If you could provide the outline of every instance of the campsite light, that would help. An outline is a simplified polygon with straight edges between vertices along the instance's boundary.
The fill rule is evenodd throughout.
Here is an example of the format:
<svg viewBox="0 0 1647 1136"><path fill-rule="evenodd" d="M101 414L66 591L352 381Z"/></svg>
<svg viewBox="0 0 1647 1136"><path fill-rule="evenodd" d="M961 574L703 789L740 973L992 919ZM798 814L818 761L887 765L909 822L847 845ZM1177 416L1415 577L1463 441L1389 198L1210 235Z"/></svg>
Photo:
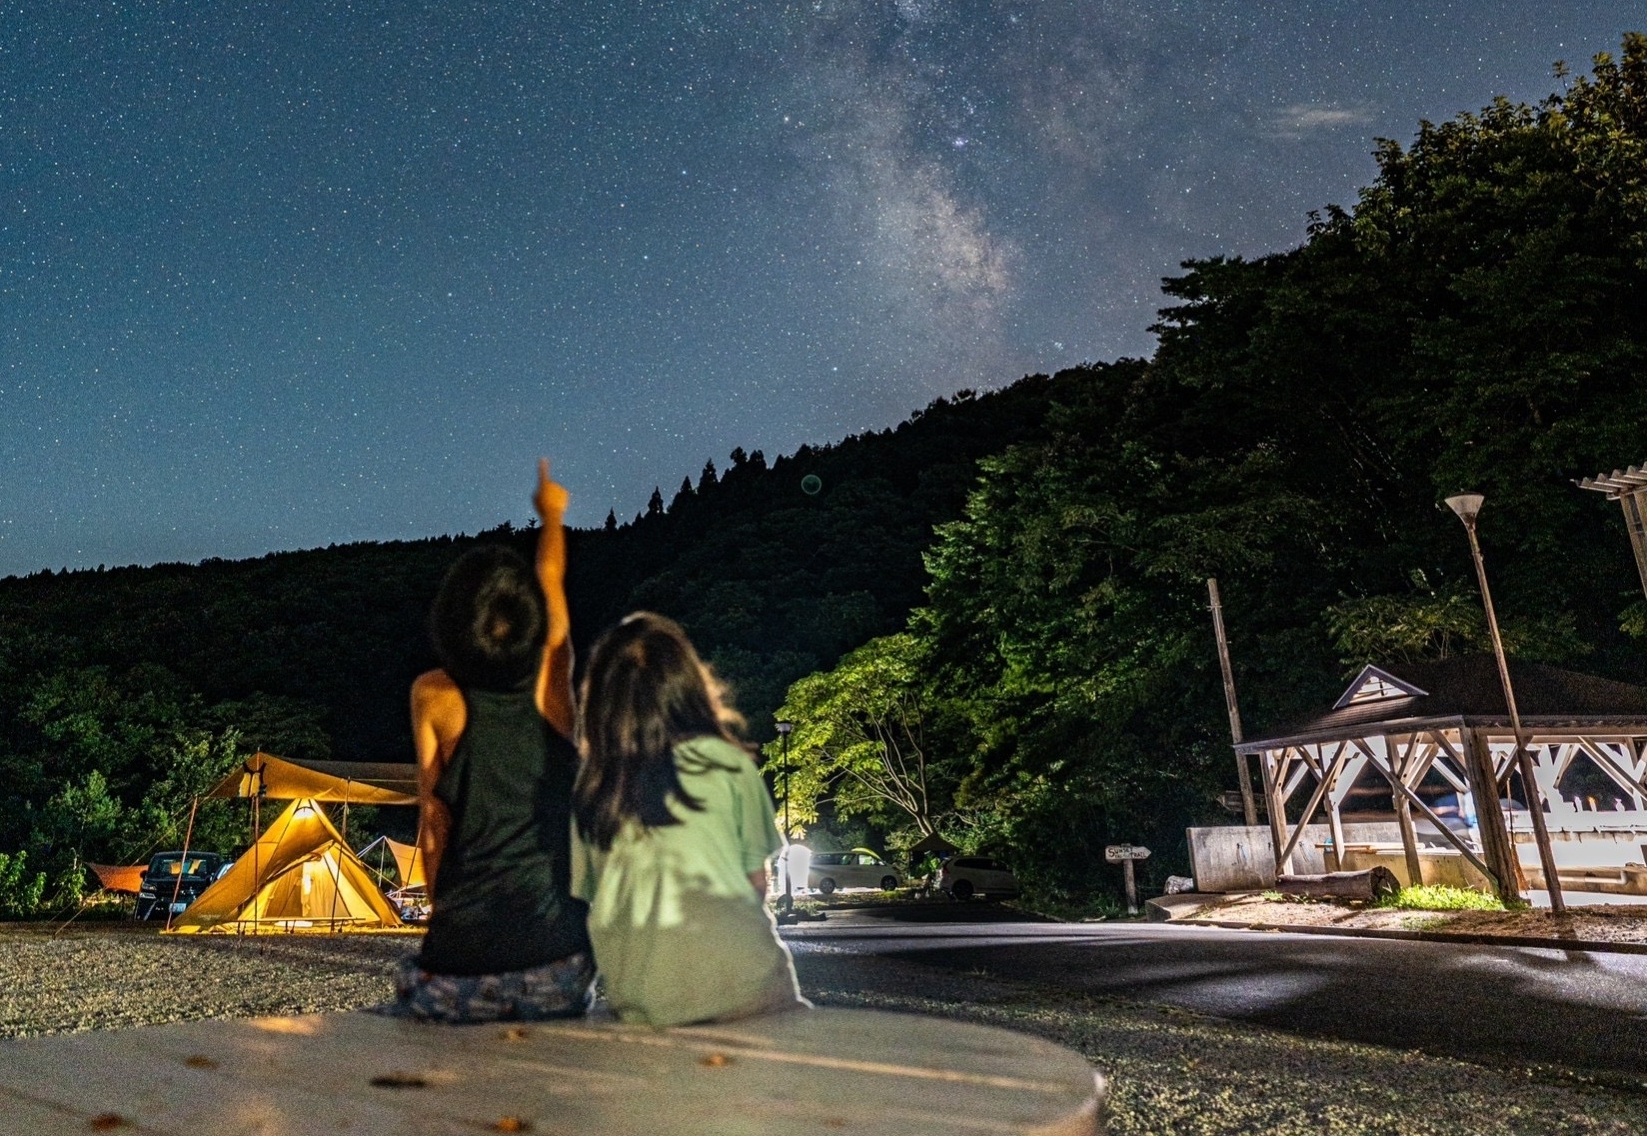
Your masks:
<svg viewBox="0 0 1647 1136"><path fill-rule="evenodd" d="M1467 532L1497 666L1514 736L1516 765L1522 779L1538 851L1553 914L1562 915L1566 910L1543 808L1542 797L1535 778L1532 760L1525 743L1525 736L1513 690L1477 534L1476 523L1485 498L1479 494L1467 493L1446 498L1446 503L1462 521Z"/></svg>
<svg viewBox="0 0 1647 1136"><path fill-rule="evenodd" d="M314 815L316 810L310 801L304 801L293 811L293 819L303 819Z"/></svg>
<svg viewBox="0 0 1647 1136"><path fill-rule="evenodd" d="M791 767L789 761L789 738L794 726L794 722L779 718L775 724L782 743L782 759L781 770L784 776L784 839L787 846L791 837L790 814L790 781ZM784 855L784 899L782 907L783 917L787 919L793 917L793 877L787 847Z"/></svg>

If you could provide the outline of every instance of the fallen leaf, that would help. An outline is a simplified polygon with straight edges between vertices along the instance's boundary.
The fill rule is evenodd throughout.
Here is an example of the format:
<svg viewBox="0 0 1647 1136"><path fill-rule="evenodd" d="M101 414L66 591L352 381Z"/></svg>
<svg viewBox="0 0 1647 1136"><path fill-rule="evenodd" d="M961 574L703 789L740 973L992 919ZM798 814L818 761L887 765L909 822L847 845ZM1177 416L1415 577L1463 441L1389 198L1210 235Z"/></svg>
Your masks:
<svg viewBox="0 0 1647 1136"><path fill-rule="evenodd" d="M185 1059L185 1064L191 1068L210 1069L218 1068L218 1062L212 1058L202 1055L191 1055Z"/></svg>
<svg viewBox="0 0 1647 1136"><path fill-rule="evenodd" d="M523 1027L507 1027L503 1032L502 1036L505 1041L521 1041L526 1039L529 1035L528 1030Z"/></svg>
<svg viewBox="0 0 1647 1136"><path fill-rule="evenodd" d="M121 1115L112 1112L98 1115L90 1120L89 1127L94 1131L108 1131L125 1127L129 1124Z"/></svg>
<svg viewBox="0 0 1647 1136"><path fill-rule="evenodd" d="M530 1122L515 1116L503 1116L492 1127L497 1131L507 1133L523 1133L530 1132L531 1128Z"/></svg>
<svg viewBox="0 0 1647 1136"><path fill-rule="evenodd" d="M723 1067L732 1064L732 1059L727 1055L720 1053L712 1053L702 1058L700 1064L710 1067Z"/></svg>
<svg viewBox="0 0 1647 1136"><path fill-rule="evenodd" d="M397 1072L372 1078L370 1084L376 1087L393 1088L419 1088L426 1087L427 1081L419 1075Z"/></svg>

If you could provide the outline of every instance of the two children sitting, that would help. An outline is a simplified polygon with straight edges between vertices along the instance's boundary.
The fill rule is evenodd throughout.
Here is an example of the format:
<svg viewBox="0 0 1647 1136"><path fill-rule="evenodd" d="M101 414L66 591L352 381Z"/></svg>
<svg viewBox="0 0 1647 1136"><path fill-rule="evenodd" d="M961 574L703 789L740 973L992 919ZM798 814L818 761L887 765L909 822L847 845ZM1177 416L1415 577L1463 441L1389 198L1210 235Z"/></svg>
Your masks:
<svg viewBox="0 0 1647 1136"><path fill-rule="evenodd" d="M731 1019L803 1006L790 958L765 907L767 860L782 844L769 794L748 753L730 731L738 719L678 624L655 614L635 613L604 634L593 649L577 704L573 698L570 623L565 594L564 492L541 462L534 503L542 522L535 569L506 548L473 549L450 570L435 601L430 626L441 668L421 675L412 687L412 723L419 770L420 836L433 910L421 953L401 963L392 1012L417 1019L460 1022L575 1016L584 1012L598 966L610 1007L622 1020L660 1026Z"/></svg>

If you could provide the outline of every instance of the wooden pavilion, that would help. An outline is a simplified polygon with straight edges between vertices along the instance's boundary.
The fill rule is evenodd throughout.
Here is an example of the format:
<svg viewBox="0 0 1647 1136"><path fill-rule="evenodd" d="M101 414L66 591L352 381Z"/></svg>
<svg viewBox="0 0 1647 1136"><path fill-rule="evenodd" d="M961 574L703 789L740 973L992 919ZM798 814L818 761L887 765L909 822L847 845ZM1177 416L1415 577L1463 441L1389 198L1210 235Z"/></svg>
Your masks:
<svg viewBox="0 0 1647 1136"><path fill-rule="evenodd" d="M1529 872L1521 866L1514 835L1518 806L1511 795L1515 740L1493 658L1483 655L1432 662L1365 667L1329 711L1270 738L1240 743L1237 752L1258 757L1277 871L1288 874L1306 827L1324 810L1333 853L1329 866L1343 866L1345 801L1365 776L1389 788L1409 881L1424 879L1415 817L1428 822L1427 831L1455 850L1503 895L1515 895ZM1640 834L1647 825L1647 689L1526 661L1510 663L1510 671L1541 796L1552 829ZM1611 810L1601 815L1562 797L1563 784L1581 761L1595 767L1615 789ZM1431 804L1438 790L1455 794L1460 806L1451 824ZM1299 789L1313 780L1313 788L1301 810L1287 811Z"/></svg>

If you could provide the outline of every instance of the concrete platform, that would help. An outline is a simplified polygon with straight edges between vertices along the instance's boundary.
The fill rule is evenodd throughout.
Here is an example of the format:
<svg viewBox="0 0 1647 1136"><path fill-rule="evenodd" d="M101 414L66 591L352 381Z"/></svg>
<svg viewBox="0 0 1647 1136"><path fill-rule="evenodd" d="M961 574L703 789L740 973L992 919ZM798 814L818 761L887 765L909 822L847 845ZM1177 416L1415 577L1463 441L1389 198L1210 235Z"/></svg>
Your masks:
<svg viewBox="0 0 1647 1136"><path fill-rule="evenodd" d="M1047 1136L1086 1136L1100 1132L1105 1083L1081 1056L1054 1044L1010 1031L910 1015L820 1008L725 1025L658 1030L581 1022L460 1027L422 1025L361 1013L204 1022L0 1042L0 1135L35 1136L102 1131L200 1136L526 1132L538 1134L820 1134L1031 1133Z"/></svg>

